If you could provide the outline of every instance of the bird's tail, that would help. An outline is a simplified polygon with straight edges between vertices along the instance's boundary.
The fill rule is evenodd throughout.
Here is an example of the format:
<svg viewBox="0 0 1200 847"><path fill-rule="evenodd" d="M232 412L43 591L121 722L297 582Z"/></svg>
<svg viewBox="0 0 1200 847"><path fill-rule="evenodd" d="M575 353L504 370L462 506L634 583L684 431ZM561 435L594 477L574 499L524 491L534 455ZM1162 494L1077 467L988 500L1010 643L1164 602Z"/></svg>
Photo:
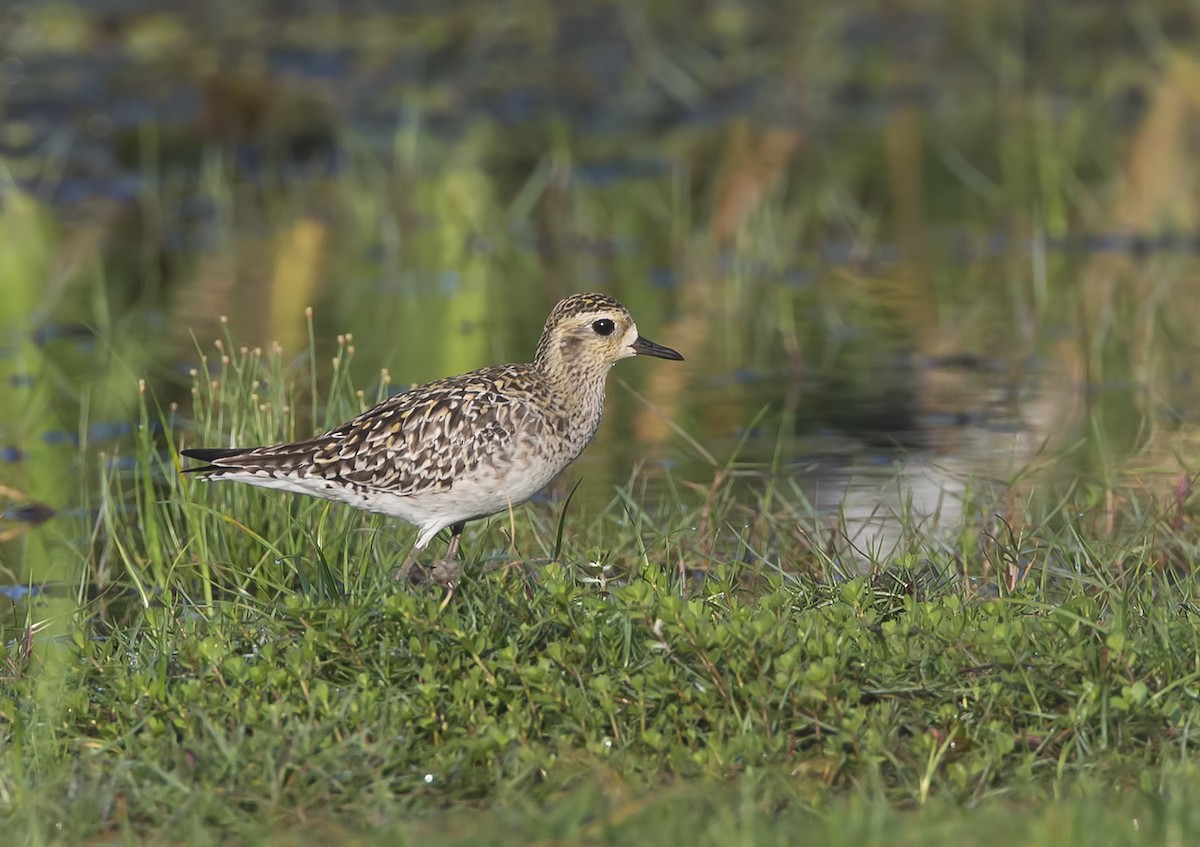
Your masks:
<svg viewBox="0 0 1200 847"><path fill-rule="evenodd" d="M181 455L209 463L205 465L184 469L184 473L211 473L235 470L239 468L236 458L248 454L250 449L243 448L191 448L179 451Z"/></svg>

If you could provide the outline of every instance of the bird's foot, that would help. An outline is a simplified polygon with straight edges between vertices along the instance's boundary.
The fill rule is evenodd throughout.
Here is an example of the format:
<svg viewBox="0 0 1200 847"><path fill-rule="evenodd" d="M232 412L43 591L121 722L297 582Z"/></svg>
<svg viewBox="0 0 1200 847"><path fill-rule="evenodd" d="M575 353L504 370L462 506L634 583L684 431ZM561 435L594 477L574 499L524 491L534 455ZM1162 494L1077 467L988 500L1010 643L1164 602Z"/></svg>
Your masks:
<svg viewBox="0 0 1200 847"><path fill-rule="evenodd" d="M432 581L452 591L459 581L462 570L459 555L460 544L465 522L459 522L451 527L451 537L445 558L432 561L429 566L423 566L415 577L413 571L420 548L415 547L409 552L400 568L393 572L393 577L399 581L408 581L416 583L427 581Z"/></svg>
<svg viewBox="0 0 1200 847"><path fill-rule="evenodd" d="M434 560L426 564L418 564L415 558L411 558L392 572L393 576L397 581L415 584L431 582L448 589L457 586L462 572L462 564L460 560L447 558Z"/></svg>
<svg viewBox="0 0 1200 847"><path fill-rule="evenodd" d="M428 579L448 589L452 589L458 585L462 570L461 562L457 559L446 558L434 561L428 572Z"/></svg>

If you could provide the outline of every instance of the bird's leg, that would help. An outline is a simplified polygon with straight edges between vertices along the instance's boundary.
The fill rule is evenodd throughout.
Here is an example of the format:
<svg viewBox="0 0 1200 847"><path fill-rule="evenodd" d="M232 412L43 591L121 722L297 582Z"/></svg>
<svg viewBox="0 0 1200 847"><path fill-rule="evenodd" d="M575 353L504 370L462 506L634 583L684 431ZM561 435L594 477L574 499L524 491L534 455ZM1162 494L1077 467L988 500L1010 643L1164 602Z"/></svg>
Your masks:
<svg viewBox="0 0 1200 847"><path fill-rule="evenodd" d="M445 560L458 560L461 537L465 528L465 522L459 522L451 526L451 538L447 550Z"/></svg>
<svg viewBox="0 0 1200 847"><path fill-rule="evenodd" d="M408 582L413 568L417 562L417 557L420 549L413 547L406 556L401 566L392 572L393 578L399 582Z"/></svg>
<svg viewBox="0 0 1200 847"><path fill-rule="evenodd" d="M429 579L449 588L456 583L461 573L461 565L458 558L462 535L466 522L460 522L451 526L451 537L445 558L432 562L426 573ZM397 581L410 581L412 571L423 548L413 547L402 564L393 574Z"/></svg>
<svg viewBox="0 0 1200 847"><path fill-rule="evenodd" d="M436 562L430 572L430 579L444 586L450 587L456 584L461 573L461 565L458 558L461 539L465 526L465 522L459 522L451 526L451 537L445 558Z"/></svg>

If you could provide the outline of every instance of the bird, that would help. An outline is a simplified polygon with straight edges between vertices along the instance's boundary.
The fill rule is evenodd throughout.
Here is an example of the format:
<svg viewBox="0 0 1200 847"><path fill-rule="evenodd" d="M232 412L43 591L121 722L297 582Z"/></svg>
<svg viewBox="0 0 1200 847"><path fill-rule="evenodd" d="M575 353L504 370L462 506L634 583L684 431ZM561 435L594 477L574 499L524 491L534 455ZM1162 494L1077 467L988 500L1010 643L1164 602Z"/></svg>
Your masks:
<svg viewBox="0 0 1200 847"><path fill-rule="evenodd" d="M392 396L345 423L315 437L293 442L246 448L193 448L180 450L181 455L208 463L185 471L207 480L229 480L344 502L359 509L393 517L419 528L416 539L398 574L409 575L418 555L440 531L451 528L446 557L435 563L430 576L451 588L461 574L460 543L466 522L506 511L530 499L580 455L598 430L603 414L607 373L617 361L639 355L682 362L681 353L643 337L627 308L610 295L583 292L560 300L547 317L532 362L492 366L419 385Z"/></svg>

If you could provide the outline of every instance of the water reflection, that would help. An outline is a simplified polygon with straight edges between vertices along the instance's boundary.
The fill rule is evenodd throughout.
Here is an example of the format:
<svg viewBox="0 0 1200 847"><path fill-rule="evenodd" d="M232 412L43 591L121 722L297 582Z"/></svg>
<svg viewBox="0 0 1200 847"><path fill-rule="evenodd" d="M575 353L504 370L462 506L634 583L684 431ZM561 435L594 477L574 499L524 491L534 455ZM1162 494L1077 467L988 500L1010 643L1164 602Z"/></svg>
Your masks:
<svg viewBox="0 0 1200 847"><path fill-rule="evenodd" d="M996 431L970 425L962 428L955 450L900 451L853 457L841 463L827 462L810 466L801 483L819 514L831 517L837 530L834 544L846 572L878 570L887 566L897 554L907 553L914 536L955 551L963 528L988 517L972 510L993 507L1021 474L1026 472L1036 452L1035 433L1023 431Z"/></svg>

